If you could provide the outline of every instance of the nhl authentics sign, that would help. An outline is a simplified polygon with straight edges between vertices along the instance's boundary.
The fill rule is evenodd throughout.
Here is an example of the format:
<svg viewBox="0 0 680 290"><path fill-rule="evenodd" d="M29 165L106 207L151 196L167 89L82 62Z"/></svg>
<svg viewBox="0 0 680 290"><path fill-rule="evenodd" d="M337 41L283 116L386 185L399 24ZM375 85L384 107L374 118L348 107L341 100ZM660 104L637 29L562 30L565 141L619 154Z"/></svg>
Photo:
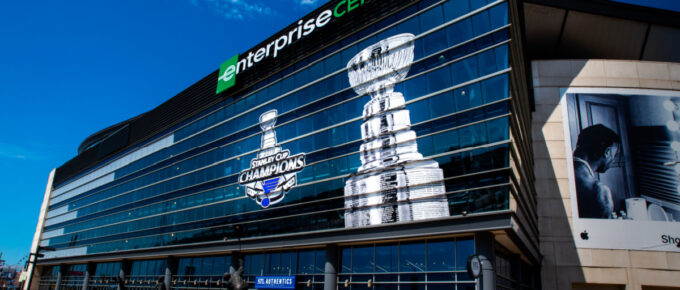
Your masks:
<svg viewBox="0 0 680 290"><path fill-rule="evenodd" d="M290 150L282 150L281 147L277 146L276 133L273 128L276 123L277 114L277 110L271 110L264 113L260 116L260 125L263 131L261 139L261 148L255 159L251 160L249 168L241 172L239 176L239 183L245 186L246 195L254 200L264 208L281 201L285 196L285 194L297 184L296 175L300 171L305 167L305 154L302 153L290 156Z"/></svg>

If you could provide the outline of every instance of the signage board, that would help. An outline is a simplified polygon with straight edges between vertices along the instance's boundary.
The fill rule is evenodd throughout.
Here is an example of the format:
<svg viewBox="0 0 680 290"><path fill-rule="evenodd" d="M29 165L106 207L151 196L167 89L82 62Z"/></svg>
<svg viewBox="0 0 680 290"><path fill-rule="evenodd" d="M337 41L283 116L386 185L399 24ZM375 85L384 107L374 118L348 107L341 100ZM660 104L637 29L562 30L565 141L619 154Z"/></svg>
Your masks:
<svg viewBox="0 0 680 290"><path fill-rule="evenodd" d="M261 146L260 150L257 154L256 158L252 159L250 168L243 170L239 176L239 183L245 186L246 195L257 202L261 207L266 208L283 200L286 193L292 189L297 183L297 172L301 171L305 166L305 154L303 153L292 155L289 150L284 150L277 144L276 133L274 128L278 114L277 110L271 110L264 113L260 116L260 126L263 131L261 138Z"/></svg>
<svg viewBox="0 0 680 290"><path fill-rule="evenodd" d="M296 276L256 276L255 284L254 288L259 289L295 289Z"/></svg>
<svg viewBox="0 0 680 290"><path fill-rule="evenodd" d="M220 68L216 93L218 94L230 88L235 85L236 77L236 67L238 60L239 55L238 54L221 64Z"/></svg>
<svg viewBox="0 0 680 290"><path fill-rule="evenodd" d="M564 120L564 130L574 235L576 247L591 248L670 251L680 252L680 151L680 92L624 89L570 88L563 90L561 104Z"/></svg>
<svg viewBox="0 0 680 290"><path fill-rule="evenodd" d="M236 75L248 69L263 60L269 58L276 59L280 52L293 43L311 34L315 31L325 26L334 19L338 19L350 13L354 10L364 5L365 0L341 0L334 4L332 9L327 9L322 11L315 17L307 19L300 19L292 29L286 33L282 33L276 37L269 43L243 54L244 57L239 59L238 54L226 61L221 65L220 69L216 94L218 94L232 87L235 83Z"/></svg>

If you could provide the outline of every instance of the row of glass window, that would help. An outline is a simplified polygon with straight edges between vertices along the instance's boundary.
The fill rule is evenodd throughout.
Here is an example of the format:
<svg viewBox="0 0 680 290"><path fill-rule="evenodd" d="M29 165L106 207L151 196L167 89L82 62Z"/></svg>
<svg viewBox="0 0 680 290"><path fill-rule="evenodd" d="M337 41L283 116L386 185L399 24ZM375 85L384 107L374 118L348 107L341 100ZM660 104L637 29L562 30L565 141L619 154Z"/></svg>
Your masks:
<svg viewBox="0 0 680 290"><path fill-rule="evenodd" d="M96 264L96 267L94 275L96 277L107 276L111 277L114 276L118 277L121 267L121 262L110 262L106 263L100 263Z"/></svg>
<svg viewBox="0 0 680 290"><path fill-rule="evenodd" d="M143 248L145 243L161 243L176 244L246 237L259 236L343 227L344 223L342 219L344 210L333 210L333 208L343 208L344 201L341 189L335 191L340 197L323 201L308 203L304 206L317 213L296 217L289 217L300 211L301 206L281 207L251 212L241 215L223 216L227 204L205 207L184 218L200 220L196 222L162 227L157 227L144 231L121 234L104 238L87 240L71 244L54 245L55 248L63 248L71 246L87 245L91 247L93 243L101 243L121 246L125 249ZM476 212L508 209L507 173L488 178L485 188L478 190L464 190L452 193L447 195L452 215L458 215L464 211L469 213ZM495 186L489 185L500 181L506 182ZM142 235L156 235L143 238L134 238ZM203 217L217 217L212 219L199 219ZM197 231L189 231L196 228L204 229ZM261 222L265 217L270 218L265 222ZM241 224L241 229L234 228ZM270 213L277 218L271 218ZM121 239L113 242L108 242L116 239ZM102 244L93 244L97 246Z"/></svg>
<svg viewBox="0 0 680 290"><path fill-rule="evenodd" d="M281 108L280 111L282 113L297 106L297 104L302 104L316 100L319 96L348 87L345 74L335 75L334 80L328 80L313 87L302 91L278 101L275 107ZM236 112L240 112L279 95L280 94L258 94L268 96L263 99L258 99L252 96L207 116L194 124L203 124L197 127L192 133L203 129L217 122L221 122L226 116L232 116ZM241 117L227 123L226 133L217 135L224 135L239 130L256 122L261 112L258 110L248 114L249 117ZM158 158L154 158L154 156L149 156L132 164L125 168L119 170L116 174L117 178L121 177L157 161ZM182 139L183 130L188 130L187 127L176 132L175 139L177 141ZM335 88L335 84L343 84L341 87ZM326 93L318 91L327 89ZM160 152L156 155L167 155ZM460 35L460 31L456 31L456 35ZM195 143L191 145L186 147L194 147ZM499 9L498 6L493 9ZM471 26L468 25L471 31ZM191 135L187 132L186 135ZM488 15L484 17L488 18ZM444 31L442 30L442 36Z"/></svg>
<svg viewBox="0 0 680 290"><path fill-rule="evenodd" d="M381 274L418 273L434 273L465 271L468 257L475 253L474 239L470 237L457 237L459 238L437 239L413 242L397 242L385 244L376 244L347 246L339 248L340 256L339 281L344 281L346 277L352 282L363 281L372 274L379 278L372 281L381 282L396 282L396 276L386 276ZM325 248L257 253L248 253L243 256L244 277L268 275L302 275L321 274L325 273L326 252ZM220 276L228 272L232 263L230 254L216 256L186 257L178 258L176 276ZM129 276L156 276L165 274L169 262L165 259L132 261ZM94 276L118 276L121 266L121 262L96 263ZM87 269L87 264L67 265L67 276L84 276ZM440 280L427 279L429 281L455 281L455 276L432 275ZM43 274L56 276L59 266L44 269Z"/></svg>
<svg viewBox="0 0 680 290"><path fill-rule="evenodd" d="M507 167L504 152L497 152L493 150L480 149L474 151L461 153L452 157L450 162L441 162L446 174L464 175L464 178L455 178L446 182L446 191L449 192L507 182L507 174L500 172L493 172L489 174L469 174L473 172L483 172L490 169ZM232 199L243 196L237 185L230 185L171 200L166 201L139 208L79 223L65 228L65 233L70 233L104 225L111 224L153 215L164 214L171 211L175 211L204 204L208 204ZM283 204L290 204L324 199L331 196L330 192L336 191L343 186L345 178L326 181L295 188L289 193ZM242 212L246 212L247 204L254 208L254 203L245 200L241 206L237 206ZM185 221L185 216L179 219ZM259 209L255 206L254 210Z"/></svg>
<svg viewBox="0 0 680 290"><path fill-rule="evenodd" d="M469 97L465 99L470 99L474 100L475 98L474 90L472 91L474 92L467 95L469 96ZM182 166L177 166L173 169L175 170L167 170L162 172L169 173L169 171L180 170L181 167L184 167ZM459 101L456 101L460 104L461 102L460 100L464 98L459 97L455 98ZM214 158L205 158L204 156L203 160L210 160ZM250 141L253 142L257 139L255 138L251 138ZM90 201L86 199L86 200L83 201L84 204L85 201L90 202ZM416 104L421 104L425 102L420 102ZM463 96L465 93L465 91L463 91ZM427 112L427 110L423 110L426 112ZM324 120L327 118L323 118ZM111 194L107 194L107 196L109 195ZM461 107L460 105L458 106ZM422 110L417 110L420 111ZM315 138L318 139L320 138ZM110 192L105 192L108 193Z"/></svg>
<svg viewBox="0 0 680 290"><path fill-rule="evenodd" d="M366 37L384 29L389 26L393 26L414 16L419 11L425 11L428 7L443 1L435 0L423 0L418 3L400 11L359 31L332 45L297 62L292 66L255 84L252 91L256 91L273 83L279 81L283 78L321 59L334 54L351 44ZM444 3L444 16L445 22L457 18L467 13L478 9L485 5L497 2L494 0L457 0ZM495 9L491 16L498 21L505 21L507 24L507 12L503 9ZM421 17L425 23L426 29L421 31L427 30L434 26L432 23L437 23L438 18L433 18ZM365 47L391 35L386 35L382 37L375 36L375 40L366 40L364 45L359 45L359 47Z"/></svg>
<svg viewBox="0 0 680 290"><path fill-rule="evenodd" d="M502 118L471 126L445 132L438 135L423 135L431 130L439 130L457 126L457 124L444 118L430 124L424 124L414 127L422 137L418 139L419 148L420 152L427 156L461 148L460 144L465 145L479 145L488 142L492 143L497 141L506 140L508 136L507 118ZM508 109L504 108L507 104L504 103L486 107L482 110L474 110L458 116L452 116L452 120L465 122L483 120L488 116L491 116ZM353 172L359 165L358 155L352 155L336 160L337 164L330 164L334 169L333 175ZM335 148L308 155L308 162L311 163L320 159L333 158L325 153L343 154L346 153L338 148ZM314 170L303 170L298 178L304 181L313 179ZM228 173L241 170L233 170L230 166L224 171ZM356 152L357 142L354 143L352 149L348 152ZM111 203L111 207L116 207L117 203ZM245 157L240 160L245 161L250 160ZM483 134L485 125L487 134ZM233 160L236 161L234 165L238 166L238 160ZM304 142L301 144L308 144L312 142ZM335 133L334 137L338 135L336 130ZM79 222L79 220L75 220L71 222ZM51 227L56 227L61 225L55 225ZM130 216L131 219L137 216ZM320 172L325 171L320 168ZM129 206L124 209L129 210ZM242 166L248 166L246 163ZM187 194L191 192L187 190Z"/></svg>
<svg viewBox="0 0 680 290"><path fill-rule="evenodd" d="M327 212L301 215L266 221L250 221L245 223L211 227L130 239L113 241L87 245L87 253L96 253L155 247L232 239L238 237L252 237L313 231L325 229L344 228L343 218L344 210L332 210ZM508 186L466 191L468 205L466 209L470 212L477 212L481 209L475 199L494 201L489 205L482 205L481 210L488 210L493 207L497 210L507 209L508 203ZM453 204L454 200L449 196L450 207L452 211L461 209L460 204ZM487 198L490 194L493 197Z"/></svg>
<svg viewBox="0 0 680 290"><path fill-rule="evenodd" d="M507 98L508 94L507 82L507 74L499 76L449 92L443 93L408 105L406 109L410 109L413 121L420 122L429 117L436 118L448 113L452 113L459 109L464 110L470 105L477 105L486 101L493 101L500 98ZM294 152L310 152L319 147L328 147L349 141L359 139L358 129L360 121L355 122L328 130L291 142L283 141L284 145ZM257 148L258 135L247 139L183 162L157 172L154 179L148 182L170 177L171 173L178 174L208 164L214 163L215 159L227 158L233 156L237 150L243 153L245 147ZM240 171L241 168L247 168L250 159L243 157L241 161L235 160L227 161L230 165L225 166L227 174ZM503 122L498 121L490 125L494 128L489 132L492 140L505 137L507 130ZM444 124L447 126L456 125L468 120L473 121L482 115L465 113L454 118L455 123ZM464 134L460 144L464 147L472 144L477 140L483 139L475 134ZM78 216L84 216L100 210L91 206L79 210ZM433 147L426 138L421 146L424 154L429 155L428 149ZM507 110L507 106L494 105L489 108L493 108L497 114ZM122 203L109 200L107 204L99 208L110 208ZM163 185L156 185L146 189L155 191ZM279 130L279 137L283 133L285 139L286 130ZM114 195L118 192L107 191L107 196ZM433 127L430 125L424 125L425 130ZM133 183L138 187L144 186L142 184ZM414 128L419 132L417 124ZM465 133L476 132L474 130ZM132 200L138 200L138 196ZM484 112L478 110L474 112Z"/></svg>
<svg viewBox="0 0 680 290"><path fill-rule="evenodd" d="M440 154L459 149L460 145L473 146L507 140L508 136L508 121L507 116L485 122L424 137L418 140L420 145L421 153L429 153L428 155ZM358 154L345 156L307 166L303 171L298 174L298 183L302 185L308 182L325 179L334 176L338 176L354 172L360 164ZM106 228L102 228L78 233L80 240L102 235L94 233L106 233L125 232L139 229L139 227L130 225L126 226L120 224ZM50 244L71 241L78 239L75 235L52 237ZM157 225L151 219L144 221L139 221L135 223L147 224L149 227ZM427 124L424 128L436 129L438 124ZM492 167L494 162L480 158L479 163L486 161ZM314 154L310 154L310 163L315 162ZM131 212L137 212L137 210L128 211L129 218L134 218ZM443 122L445 128L450 127L449 123ZM329 156L324 153L324 158L332 158L335 156ZM336 154L343 154L335 150L329 150ZM288 199L289 202L296 202L296 199ZM258 210L256 206L249 210ZM177 219L177 222L183 222L183 219ZM201 205L197 203L187 206ZM228 215L232 211L226 211ZM240 191L237 186L236 192Z"/></svg>
<svg viewBox="0 0 680 290"><path fill-rule="evenodd" d="M466 1L452 1L435 7L424 15L414 18L411 22L420 22L420 26L410 25L418 30L411 31L416 34L430 29L436 25L443 23L470 11L477 9L486 4L486 1L480 1L474 0L469 3ZM354 34L348 38L352 40L362 38L376 30L378 30L396 21L404 18L404 15L412 14L416 12L411 9L417 6L413 6L408 9L401 12L402 16L394 15L359 32ZM492 27L498 27L507 22L507 7L504 7L505 3L484 12L489 14L488 24ZM299 65L306 65L312 59L318 59L323 54L335 53L339 48L333 48L333 49L322 51L298 63L295 67L296 71ZM273 81L279 81L281 75L286 75L290 73L284 71L283 74L278 74L259 83L256 87L267 85ZM437 1L422 1L418 6L419 11ZM487 26L487 17L481 17L478 27L483 27ZM374 37L363 42L367 45L375 41ZM361 45L355 45L355 47L361 47ZM479 28L474 30L479 31Z"/></svg>
<svg viewBox="0 0 680 290"><path fill-rule="evenodd" d="M507 85L507 84L506 83L506 85Z"/></svg>
<svg viewBox="0 0 680 290"><path fill-rule="evenodd" d="M428 91L428 84L431 92L451 85L450 69L457 70L462 68L465 73L453 74L459 78L452 83L466 81L479 75L479 71L483 72L500 70L507 67L507 46L497 47L494 51L488 51L478 55L476 59L453 64L450 68L445 67L398 85L398 89L409 91L407 101L420 96ZM352 101L299 121L305 123L301 124L290 123L286 126L297 126L298 130L283 131L285 133L298 134L304 134L305 129L311 128L313 124L320 124L312 128L317 128L340 121L345 117L357 115L369 97L357 98ZM197 147L221 136L228 135L233 128L227 123L201 134L201 138L192 138L192 142L184 142L156 153L162 155L176 155L192 146ZM71 210L84 204L89 204L99 199L103 196L111 196L111 192L103 192L92 197L93 192L102 191L102 186L65 201L52 205L52 207L57 207L70 202L69 206ZM318 102L310 108L299 108L287 116L287 118L297 118L307 112L317 110L325 105L333 105ZM227 141L261 132L258 125L252 125L249 130L242 131L237 135L221 139ZM465 98L458 98L459 109L465 109L465 99L475 100L475 94L470 94ZM104 185L103 188L108 188L119 185L122 180ZM242 152L243 146L231 146L232 152ZM339 102L346 97L336 96L329 101ZM500 98L508 93L494 94L494 98ZM126 188L137 188L139 184L130 184ZM217 147L226 142L210 144ZM186 158L185 153L174 158ZM285 118L279 117L280 123L285 122ZM198 151L204 151L211 148L203 148ZM440 56L434 59L447 59ZM250 142L256 142L255 137ZM91 195L85 199L81 197ZM206 160L215 160L210 157ZM480 67L477 69L477 61ZM487 94L489 98L493 94ZM125 191L125 188L117 191Z"/></svg>
<svg viewBox="0 0 680 290"><path fill-rule="evenodd" d="M413 122L419 122L427 116L434 118L440 115L466 109L470 106L485 102L490 102L507 97L507 75L497 77L481 82L483 92L480 91L480 84L478 83L454 91L454 98L445 93L434 97L432 101L441 101L449 106L431 106L429 99L419 101L406 107L414 114ZM258 135L216 150L208 152L145 176L73 202L68 207L72 209L95 202L99 200L141 187L153 182L160 180L210 164L224 156L226 158L233 156L239 152L249 151L244 148L257 148ZM284 125L277 129L280 142L284 142L288 139L339 122L343 117L352 116L348 111L357 111L368 97L362 97L333 108ZM319 140L337 141L332 144L322 144L326 147L348 140L337 140L346 138L352 140L359 137L359 130L347 130L355 133L348 136L332 134L334 140L317 136L312 139ZM419 87L423 85L417 81L431 75L437 78L441 77L437 74L450 75L449 69L456 69L448 66L413 79L413 84L409 87ZM465 67L476 67L477 59L489 54L495 60L494 52L503 51L507 54L507 47L503 46L469 59L465 60L459 63L470 63ZM451 78L447 76L448 82L444 81L443 87L451 84ZM79 211L79 217L89 212ZM303 140L298 140L299 144L308 144ZM492 61L496 69L496 60ZM435 107L444 109L430 109ZM481 96L485 96L484 101Z"/></svg>
<svg viewBox="0 0 680 290"><path fill-rule="evenodd" d="M232 116L236 113L245 111L255 106L266 102L274 98L306 85L320 77L332 74L344 68L349 60L362 49L384 38L400 33L411 33L418 35L455 18L465 12L469 12L469 7L464 4L445 3L434 7L415 17L377 35L336 52L326 59L283 79L278 80L275 84L248 97L185 127L176 132L175 139L179 141L220 121L226 116ZM502 4L477 14L465 20L465 24L449 32L451 36L449 41L444 37L445 46L437 49L430 48L433 42L419 39L415 44L420 54L415 56L416 60L442 49L456 45L471 38L475 35L479 35L507 24L507 19L502 12L507 10L507 4ZM347 78L343 73L339 73L340 77ZM451 1L455 2L468 2L466 1ZM480 5L483 3L476 3L473 5Z"/></svg>
<svg viewBox="0 0 680 290"><path fill-rule="evenodd" d="M441 240L430 240L426 242L405 242L388 244L352 246L341 248L341 261L340 274L392 273L415 272L449 272L466 270L468 257L475 252L474 240L471 236L462 238Z"/></svg>

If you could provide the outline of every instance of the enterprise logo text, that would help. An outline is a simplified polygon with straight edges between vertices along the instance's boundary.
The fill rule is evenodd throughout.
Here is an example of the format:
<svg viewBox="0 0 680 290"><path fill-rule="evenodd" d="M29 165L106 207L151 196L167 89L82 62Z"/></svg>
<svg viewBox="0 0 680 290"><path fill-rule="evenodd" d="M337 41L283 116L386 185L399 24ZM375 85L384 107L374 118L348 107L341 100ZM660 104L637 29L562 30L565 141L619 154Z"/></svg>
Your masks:
<svg viewBox="0 0 680 290"><path fill-rule="evenodd" d="M294 42L314 32L315 29L323 27L331 21L331 17L340 18L355 9L364 4L364 0L342 0L335 5L333 10L329 9L323 11L317 15L317 17L306 20L299 20L296 26L286 34L283 34L268 44L250 52L244 55L244 58L240 59L238 54L223 63L220 67L217 89L216 93L218 94L234 85L237 74L247 69L266 58L270 57L275 58L278 56L279 52Z"/></svg>

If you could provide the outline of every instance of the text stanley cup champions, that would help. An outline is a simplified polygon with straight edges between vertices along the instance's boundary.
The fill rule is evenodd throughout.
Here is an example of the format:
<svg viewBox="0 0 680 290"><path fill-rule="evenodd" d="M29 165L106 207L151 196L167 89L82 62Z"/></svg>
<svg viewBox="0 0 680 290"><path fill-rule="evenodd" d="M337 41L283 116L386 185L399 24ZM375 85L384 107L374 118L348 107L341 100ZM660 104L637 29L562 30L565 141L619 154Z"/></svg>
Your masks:
<svg viewBox="0 0 680 290"><path fill-rule="evenodd" d="M260 126L263 131L261 138L261 147L255 158L251 160L250 168L242 171L239 177L239 183L245 186L246 195L254 200L264 208L282 201L286 193L292 189L297 183L297 179L296 174L304 168L305 164L305 154L303 153L291 156L289 150L284 150L277 145L276 133L274 128L278 114L277 110L271 110L264 113L260 116Z"/></svg>
<svg viewBox="0 0 680 290"><path fill-rule="evenodd" d="M436 161L423 158L418 151L415 132L410 129L411 125L409 111L405 109L405 97L399 92L393 92L394 85L405 78L414 57L413 34L400 34L381 41L363 50L350 60L347 66L350 84L359 95L370 94L371 100L364 105L361 129L363 143L360 147L361 165L356 173L347 180L344 190L345 202L345 227L357 227L450 216L443 181L443 172Z"/></svg>

